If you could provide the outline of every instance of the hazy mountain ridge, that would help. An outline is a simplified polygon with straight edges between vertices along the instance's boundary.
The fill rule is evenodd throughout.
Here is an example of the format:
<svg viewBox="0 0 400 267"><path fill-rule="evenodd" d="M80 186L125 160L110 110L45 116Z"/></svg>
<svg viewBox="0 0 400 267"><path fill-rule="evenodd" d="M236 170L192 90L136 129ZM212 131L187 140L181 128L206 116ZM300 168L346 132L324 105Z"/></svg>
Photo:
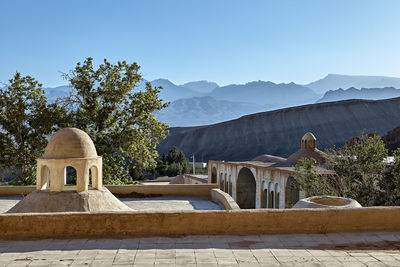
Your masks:
<svg viewBox="0 0 400 267"><path fill-rule="evenodd" d="M157 148L160 154L166 153L173 145L180 147L187 155L193 154L206 160L249 160L261 154L268 154L286 157L300 148L300 141L302 136L309 131L313 132L317 138L317 145L319 149L324 150L334 146L341 146L354 136L359 136L362 131L369 132L377 132L383 135L400 124L400 98L374 101L368 100L351 100L313 104L248 115L238 119L212 125L195 127L186 127L171 128L168 136Z"/></svg>
<svg viewBox="0 0 400 267"><path fill-rule="evenodd" d="M202 81L195 81L186 83L180 86L197 91L201 93L208 93L220 86L218 84L214 82L210 82L205 80L200 80Z"/></svg>
<svg viewBox="0 0 400 267"><path fill-rule="evenodd" d="M351 88L344 90L343 89L331 90L325 93L323 97L317 101L317 103L326 102L337 101L351 99L356 99L377 100L391 98L400 97L400 90L393 87L377 88L363 88L359 89L352 87Z"/></svg>
<svg viewBox="0 0 400 267"><path fill-rule="evenodd" d="M389 85L395 88L400 84L400 78L373 76L355 76L331 74L306 86L290 83L277 84L272 82L256 81L243 84L236 84L221 86L213 82L203 80L190 82L181 85L177 85L166 79L157 79L150 82L154 86L163 86L159 97L165 101L171 101L171 107L157 115L159 119L168 123L172 126L206 125L236 118L248 114L256 112L296 106L318 102L357 98L374 99L381 99L399 96L393 89L387 88L382 89L370 86L363 87L372 90L362 89L358 93L354 87L349 90L335 90L341 88L350 88L342 86L334 88L333 92L328 92L322 97L307 86L321 90L321 86L327 86L349 84L365 84L369 85L383 82L387 83L394 82ZM70 89L67 85L53 88L45 88L47 97L53 102L56 98L68 95ZM143 79L134 90L144 90L147 80ZM201 99L206 96L214 99L207 98Z"/></svg>
<svg viewBox="0 0 400 267"><path fill-rule="evenodd" d="M161 120L171 126L184 126L203 125L220 122L237 118L247 114L263 111L267 108L263 106L251 103L235 102L221 100L217 100L209 96L203 97L196 97L185 99L180 99L172 102L170 106L156 115L157 119Z"/></svg>
<svg viewBox="0 0 400 267"><path fill-rule="evenodd" d="M160 93L160 98L161 98L166 101L173 101L184 98L189 98L201 95L201 93L197 91L177 85L173 84L173 83L166 79L157 79L157 80L150 81L153 86L162 86L163 88Z"/></svg>
<svg viewBox="0 0 400 267"><path fill-rule="evenodd" d="M68 96L72 89L71 87L67 86L57 86L59 87L47 88L43 88L43 89L45 92L46 97L48 98L49 102L53 102L58 98Z"/></svg>
<svg viewBox="0 0 400 267"><path fill-rule="evenodd" d="M315 81L305 85L307 87L313 89L317 93L322 94L330 90L335 90L341 88L349 88L353 87L358 88L378 88L391 87L400 88L400 78L395 77L379 76L343 75L337 74L329 74L322 79Z"/></svg>
<svg viewBox="0 0 400 267"><path fill-rule="evenodd" d="M268 105L277 107L299 105L307 103L311 103L317 100L318 96L314 91L304 86L293 83L284 84L286 83L276 84L272 82L255 81L244 84L234 85L229 85L217 88L212 91L211 96L217 99L232 101L240 101L259 104L257 105Z"/></svg>

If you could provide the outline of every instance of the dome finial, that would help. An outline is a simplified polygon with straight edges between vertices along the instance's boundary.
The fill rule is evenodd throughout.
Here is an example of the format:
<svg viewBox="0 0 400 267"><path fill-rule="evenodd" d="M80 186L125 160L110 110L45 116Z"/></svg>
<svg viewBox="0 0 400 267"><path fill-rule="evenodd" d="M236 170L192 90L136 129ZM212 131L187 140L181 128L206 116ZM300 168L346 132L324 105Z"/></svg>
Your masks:
<svg viewBox="0 0 400 267"><path fill-rule="evenodd" d="M316 138L311 132L307 132L302 138L301 143L301 148L304 149L312 149L312 150L316 149Z"/></svg>

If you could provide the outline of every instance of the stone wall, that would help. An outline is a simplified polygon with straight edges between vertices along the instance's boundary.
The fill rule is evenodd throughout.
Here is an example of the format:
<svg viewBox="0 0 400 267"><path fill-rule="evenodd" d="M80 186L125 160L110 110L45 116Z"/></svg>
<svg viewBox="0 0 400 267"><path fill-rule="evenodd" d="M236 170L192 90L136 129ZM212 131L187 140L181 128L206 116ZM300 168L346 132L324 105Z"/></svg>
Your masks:
<svg viewBox="0 0 400 267"><path fill-rule="evenodd" d="M223 205L226 211L227 210L239 210L240 208L238 205L230 195L226 193L219 189L212 189L211 192L211 199Z"/></svg>
<svg viewBox="0 0 400 267"><path fill-rule="evenodd" d="M400 207L370 207L368 208L346 209L291 209L281 210L273 209L222 211L138 212L81 213L13 214L0 214L0 239L55 238L91 237L151 236L202 235L222 234L235 235L293 233L319 233L342 232L393 231L400 231Z"/></svg>
<svg viewBox="0 0 400 267"><path fill-rule="evenodd" d="M206 184L197 185L187 184L180 184L158 185L155 183L150 185L109 185L105 186L111 193L119 195L128 195L134 193L142 194L146 195L153 194L185 196L210 196L210 190L214 188L218 188L218 185ZM0 196L17 196L26 195L30 193L37 188L34 186L0 186Z"/></svg>

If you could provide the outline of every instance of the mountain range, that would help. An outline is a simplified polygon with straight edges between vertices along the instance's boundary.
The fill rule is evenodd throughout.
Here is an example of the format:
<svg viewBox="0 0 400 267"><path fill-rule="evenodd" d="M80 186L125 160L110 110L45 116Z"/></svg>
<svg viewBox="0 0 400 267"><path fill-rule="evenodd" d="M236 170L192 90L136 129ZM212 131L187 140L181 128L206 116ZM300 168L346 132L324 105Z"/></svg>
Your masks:
<svg viewBox="0 0 400 267"><path fill-rule="evenodd" d="M400 90L393 87L375 88L363 88L359 89L352 87L351 88L344 90L340 88L336 90L330 90L324 94L322 98L317 101L317 103L326 102L337 101L349 99L362 99L377 100L391 98L400 97Z"/></svg>
<svg viewBox="0 0 400 267"><path fill-rule="evenodd" d="M324 78L306 85L301 85L293 83L278 83L259 81L255 81L243 84L233 84L220 87L217 83L203 80L190 82L180 85L175 84L166 79L157 79L150 82L154 86L163 86L159 97L165 101L171 102L170 106L156 115L157 118L166 122L172 127L179 126L207 125L237 118L252 113L321 102L349 99L382 99L400 96L396 88L400 88L400 78L396 78L380 76L357 76L330 74ZM67 85L53 88L45 88L46 95L52 102L58 97L67 95L70 89ZM136 90L144 90L146 79L137 85Z"/></svg>
<svg viewBox="0 0 400 267"><path fill-rule="evenodd" d="M335 90L340 88L347 89L352 87L359 88L378 88L391 87L400 88L400 78L380 76L371 76L351 75L329 74L322 79L310 83L305 85L307 87L314 90L318 94L323 94L330 90Z"/></svg>
<svg viewBox="0 0 400 267"><path fill-rule="evenodd" d="M190 126L209 124L211 122L221 122L237 118L245 114L249 114L264 111L265 107L257 104L242 102L234 102L222 100L217 100L209 96L203 97L194 97L186 99L180 99L171 103L171 105L161 112L156 115L157 119L161 120L169 125Z"/></svg>
<svg viewBox="0 0 400 267"><path fill-rule="evenodd" d="M393 98L389 99L373 101L369 100L350 100L313 104L247 115L237 119L211 125L192 127L178 127L170 128L170 133L166 139L160 143L157 149L160 155L167 153L172 146L176 146L183 150L187 156L194 153L198 159L210 160L246 161L262 154L269 154L283 157L287 157L299 149L301 145L301 138L307 132L313 132L317 139L317 147L321 150L329 149L334 146L341 147L351 138L360 135L362 131L369 133L377 132L382 135L400 125L400 98Z"/></svg>

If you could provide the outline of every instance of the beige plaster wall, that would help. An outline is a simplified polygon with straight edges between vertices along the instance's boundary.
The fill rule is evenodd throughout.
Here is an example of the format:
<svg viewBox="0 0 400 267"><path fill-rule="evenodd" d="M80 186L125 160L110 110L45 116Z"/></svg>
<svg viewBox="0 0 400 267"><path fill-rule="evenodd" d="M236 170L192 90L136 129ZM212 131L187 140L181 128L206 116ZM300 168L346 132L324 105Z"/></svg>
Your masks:
<svg viewBox="0 0 400 267"><path fill-rule="evenodd" d="M19 196L26 195L36 190L36 186L34 185L30 186L0 186L0 196Z"/></svg>
<svg viewBox="0 0 400 267"><path fill-rule="evenodd" d="M183 176L185 180L185 185L186 183L189 184L207 184L208 182L208 180L206 180L193 176L189 174L187 174L183 175Z"/></svg>
<svg viewBox="0 0 400 267"><path fill-rule="evenodd" d="M143 212L79 213L33 214L0 214L0 239L53 238L92 237L145 236L203 235L212 234L244 235L253 234L300 233L356 232L364 231L400 231L400 207L373 207L369 208L347 209L297 209L279 210L275 209L255 210L220 211Z"/></svg>
<svg viewBox="0 0 400 267"><path fill-rule="evenodd" d="M212 189L211 192L211 199L221 204L222 204L226 211L227 210L240 210L240 208L238 205L230 195L226 193L219 189Z"/></svg>
<svg viewBox="0 0 400 267"><path fill-rule="evenodd" d="M214 188L218 188L218 185L208 184L195 185L187 184L181 184L161 185L153 184L151 185L107 185L105 186L111 193L116 194L129 194L134 192L144 194L160 194L171 195L194 196L210 196L210 190ZM26 195L37 189L35 186L0 186L0 196L11 196L13 195L17 196Z"/></svg>
<svg viewBox="0 0 400 267"><path fill-rule="evenodd" d="M146 194L161 194L170 195L193 196L210 196L210 190L214 188L218 188L218 185L206 184L197 185L187 184L175 184L161 185L153 184L151 185L136 185L128 186L110 185L106 186L110 191L111 193L116 194L129 194L133 192L137 193Z"/></svg>

